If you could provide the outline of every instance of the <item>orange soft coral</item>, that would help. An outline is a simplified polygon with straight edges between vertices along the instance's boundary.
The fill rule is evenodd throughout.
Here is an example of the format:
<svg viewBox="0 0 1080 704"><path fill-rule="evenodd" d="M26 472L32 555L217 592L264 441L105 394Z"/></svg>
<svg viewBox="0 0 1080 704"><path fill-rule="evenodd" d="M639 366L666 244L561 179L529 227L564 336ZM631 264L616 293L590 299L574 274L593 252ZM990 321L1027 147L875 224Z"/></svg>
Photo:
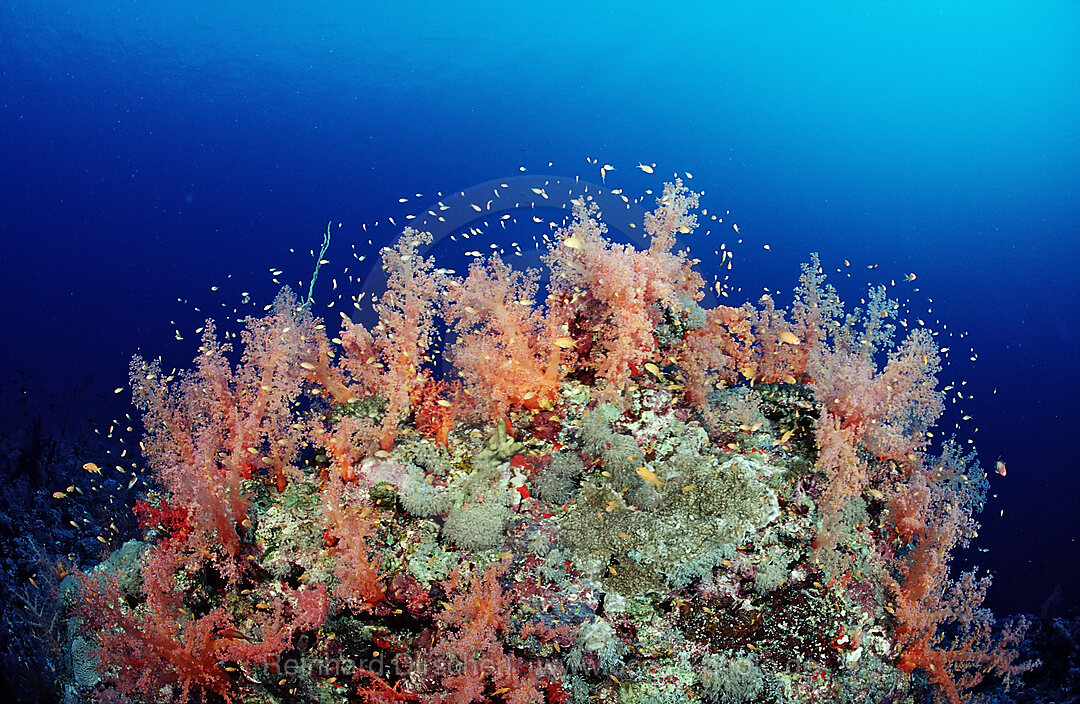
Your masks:
<svg viewBox="0 0 1080 704"><path fill-rule="evenodd" d="M409 410L411 394L424 382L422 368L429 356L436 334L435 318L439 299L445 284L444 276L434 267L433 259L420 256L420 249L431 242L431 234L407 228L395 246L382 249L383 268L387 273L387 289L374 307L380 321L371 331L346 319L340 336L345 354L339 364L363 389L354 401L367 396L379 396L387 402L379 434L379 444L384 451L392 448L397 436L399 423Z"/></svg>
<svg viewBox="0 0 1080 704"><path fill-rule="evenodd" d="M454 350L453 362L464 378L466 389L486 410L490 420L505 419L508 412L515 408L536 409L551 408L556 401L560 376L559 366L561 349L556 343L560 327L557 313L540 309L534 302L538 287L536 272L515 272L496 256L486 262L475 262L464 282L455 282L448 296L446 316L459 336Z"/></svg>

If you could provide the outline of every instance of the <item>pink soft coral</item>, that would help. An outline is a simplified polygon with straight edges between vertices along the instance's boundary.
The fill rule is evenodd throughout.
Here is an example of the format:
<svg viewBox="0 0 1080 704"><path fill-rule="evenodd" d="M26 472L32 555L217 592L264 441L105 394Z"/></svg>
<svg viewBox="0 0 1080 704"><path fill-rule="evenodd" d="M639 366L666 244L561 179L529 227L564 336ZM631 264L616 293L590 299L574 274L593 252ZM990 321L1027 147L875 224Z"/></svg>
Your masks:
<svg viewBox="0 0 1080 704"><path fill-rule="evenodd" d="M504 568L493 566L463 589L455 575L448 586L453 597L438 618L442 635L434 651L450 661L453 672L442 679L442 692L432 700L440 704L468 704L486 699L485 692L490 688L497 690L509 704L542 704L544 700L536 667L505 651L497 636L507 628L509 602L497 580Z"/></svg>
<svg viewBox="0 0 1080 704"><path fill-rule="evenodd" d="M377 525L377 516L366 506L357 501L352 487L346 488L338 478L332 478L327 481L322 494L325 519L325 540L336 562L334 573L337 582L333 593L345 602L349 607L358 612L368 611L385 599L385 592L378 564L370 558L371 549L367 541L373 534Z"/></svg>
<svg viewBox="0 0 1080 704"><path fill-rule="evenodd" d="M459 336L453 354L453 362L464 378L466 391L485 408L487 416L494 420L505 419L510 409L550 409L557 399L561 348L556 344L560 325L557 311L544 312L534 302L538 288L536 272L523 273L514 271L497 256L485 262L474 262L464 282L454 281L448 297L446 316Z"/></svg>
<svg viewBox="0 0 1080 704"><path fill-rule="evenodd" d="M605 237L606 227L600 221L597 205L582 200L574 201L573 222L556 235L557 244L546 260L552 271L553 294L548 301L555 307L572 306L579 297L588 297L593 317L591 326L597 340L588 364L605 384L600 396L604 401L621 402L621 395L632 377L640 373L645 363L658 357L658 342L655 333L666 311L679 312L701 299L703 280L692 268L688 258L672 251L677 233L690 233L696 225L696 218L691 211L697 207L698 196L678 181L667 185L656 210L646 216L645 228L652 241L649 251L640 251L630 245L613 244Z"/></svg>
<svg viewBox="0 0 1080 704"><path fill-rule="evenodd" d="M207 323L195 369L175 380L161 371L159 364L150 364L138 357L132 359L130 375L135 405L142 411L146 433L142 446L148 464L170 494L171 505L193 507L185 536L187 545L194 548L220 543L229 557L235 559L241 550L240 530L245 524L249 502L240 480L264 475L281 489L303 441L303 431L293 423L292 408L300 394L306 373L300 365L317 335L313 319L286 288L275 300L269 316L259 320L249 319L242 335L244 354L238 367L232 369L226 357L230 347L216 339L214 324ZM237 567L235 563L222 568L235 579Z"/></svg>
<svg viewBox="0 0 1080 704"><path fill-rule="evenodd" d="M328 380L327 386L337 403L353 403L369 396L379 396L387 402L381 426L375 431L356 423L349 437L343 440L335 460L340 462L343 476L349 463L356 459L344 451L345 444L360 445L364 452L374 436L383 450L390 450L397 436L399 423L411 408L411 396L426 382L421 369L427 361L436 335L435 317L445 281L431 259L421 256L420 249L431 242L431 234L407 228L395 246L382 249L383 268L387 273L387 289L374 306L379 322L370 330L346 319L340 336L345 354L338 369L330 369L328 360L310 364L317 379ZM359 389L344 385L342 381L343 369Z"/></svg>
<svg viewBox="0 0 1080 704"><path fill-rule="evenodd" d="M181 612L181 596L171 579L179 560L176 548L170 545L160 545L146 566L146 604L137 612L127 608L117 576L112 574L81 575L82 599L78 612L86 628L94 632L98 640L98 668L104 680L111 681L120 692L137 697L169 687L176 687L180 701L187 701L189 692L212 692L229 700L229 677L220 664L215 632L229 624L227 613L222 609L214 609L198 617L192 617Z"/></svg>

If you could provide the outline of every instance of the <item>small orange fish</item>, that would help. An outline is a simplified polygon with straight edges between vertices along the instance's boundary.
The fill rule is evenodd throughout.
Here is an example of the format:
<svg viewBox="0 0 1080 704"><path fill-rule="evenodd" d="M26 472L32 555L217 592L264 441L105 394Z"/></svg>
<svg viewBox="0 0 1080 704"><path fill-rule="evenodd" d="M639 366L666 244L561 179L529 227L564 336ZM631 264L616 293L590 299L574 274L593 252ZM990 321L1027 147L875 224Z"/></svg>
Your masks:
<svg viewBox="0 0 1080 704"><path fill-rule="evenodd" d="M83 469L87 471L99 474L101 473L101 468L93 462L89 462L83 465Z"/></svg>
<svg viewBox="0 0 1080 704"><path fill-rule="evenodd" d="M997 474L1004 477L1007 473L1007 468L1005 462L999 458L995 463L995 470Z"/></svg>
<svg viewBox="0 0 1080 704"><path fill-rule="evenodd" d="M792 332L788 331L781 331L778 336L780 342L792 345L799 345L800 341Z"/></svg>
<svg viewBox="0 0 1080 704"><path fill-rule="evenodd" d="M651 470L644 466L642 466L637 468L636 472L643 479L653 485L658 489L660 489L660 481L655 473Z"/></svg>

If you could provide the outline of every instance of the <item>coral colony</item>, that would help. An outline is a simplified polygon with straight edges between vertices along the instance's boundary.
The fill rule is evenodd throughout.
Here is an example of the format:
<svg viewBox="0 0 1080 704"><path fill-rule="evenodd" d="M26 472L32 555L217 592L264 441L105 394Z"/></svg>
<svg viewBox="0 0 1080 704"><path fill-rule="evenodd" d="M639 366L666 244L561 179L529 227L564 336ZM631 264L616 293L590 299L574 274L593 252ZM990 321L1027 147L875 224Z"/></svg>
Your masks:
<svg viewBox="0 0 1080 704"><path fill-rule="evenodd" d="M63 593L70 607L68 699L107 702L404 702L537 704L571 702L866 702L963 701L985 677L1004 681L1032 666L1016 660L1024 622L997 625L982 603L990 578L950 572L950 556L975 536L988 482L975 459L954 440L931 444L944 403L936 387L941 358L931 330L920 327L895 340L897 304L873 288L862 309L846 313L815 258L804 268L790 310L778 309L767 295L755 304L702 308L704 280L674 239L697 228L698 195L676 180L644 218L648 249L610 242L596 203L583 196L547 249L545 290L536 271L517 271L496 256L476 260L462 279L422 254L432 236L410 228L381 255L387 281L371 328L346 320L336 335L286 288L262 318L248 318L235 353L207 324L193 368L173 376L140 357L131 363L131 386L145 429L141 453L156 486L135 509L145 538L127 543L97 568L68 578Z"/></svg>

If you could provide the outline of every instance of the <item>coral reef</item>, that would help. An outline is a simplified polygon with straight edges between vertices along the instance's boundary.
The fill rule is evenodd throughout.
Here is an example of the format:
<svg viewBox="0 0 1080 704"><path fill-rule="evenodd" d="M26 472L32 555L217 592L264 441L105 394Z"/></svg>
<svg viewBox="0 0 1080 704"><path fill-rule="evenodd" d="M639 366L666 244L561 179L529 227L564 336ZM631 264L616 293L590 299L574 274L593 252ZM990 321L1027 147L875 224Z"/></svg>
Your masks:
<svg viewBox="0 0 1080 704"><path fill-rule="evenodd" d="M497 257L477 261L462 279L421 255L431 236L410 229L382 254L388 282L371 329L346 319L338 338L286 289L264 317L248 319L236 363L208 323L193 370L173 376L138 358L131 365L131 382L145 429L142 452L157 484L138 511L145 538L69 582L68 689L79 698L105 702L204 701L574 703L921 701L928 686L939 700L957 704L987 677L1007 680L1031 668L1016 655L1026 625L1020 620L999 629L982 604L989 581L950 571L950 556L974 536L987 482L976 460L948 441L932 447L927 433L942 411L934 335L920 327L895 341L896 304L874 289L864 309L846 314L815 258L804 268L792 310L777 309L770 298L738 307L701 308L704 282L687 253L673 251L676 235L694 231L699 197L678 181L668 184L643 223L648 249L610 243L596 205L582 198L546 253L551 285L542 291L538 272L518 272ZM440 378L435 358L450 360L452 375Z"/></svg>

